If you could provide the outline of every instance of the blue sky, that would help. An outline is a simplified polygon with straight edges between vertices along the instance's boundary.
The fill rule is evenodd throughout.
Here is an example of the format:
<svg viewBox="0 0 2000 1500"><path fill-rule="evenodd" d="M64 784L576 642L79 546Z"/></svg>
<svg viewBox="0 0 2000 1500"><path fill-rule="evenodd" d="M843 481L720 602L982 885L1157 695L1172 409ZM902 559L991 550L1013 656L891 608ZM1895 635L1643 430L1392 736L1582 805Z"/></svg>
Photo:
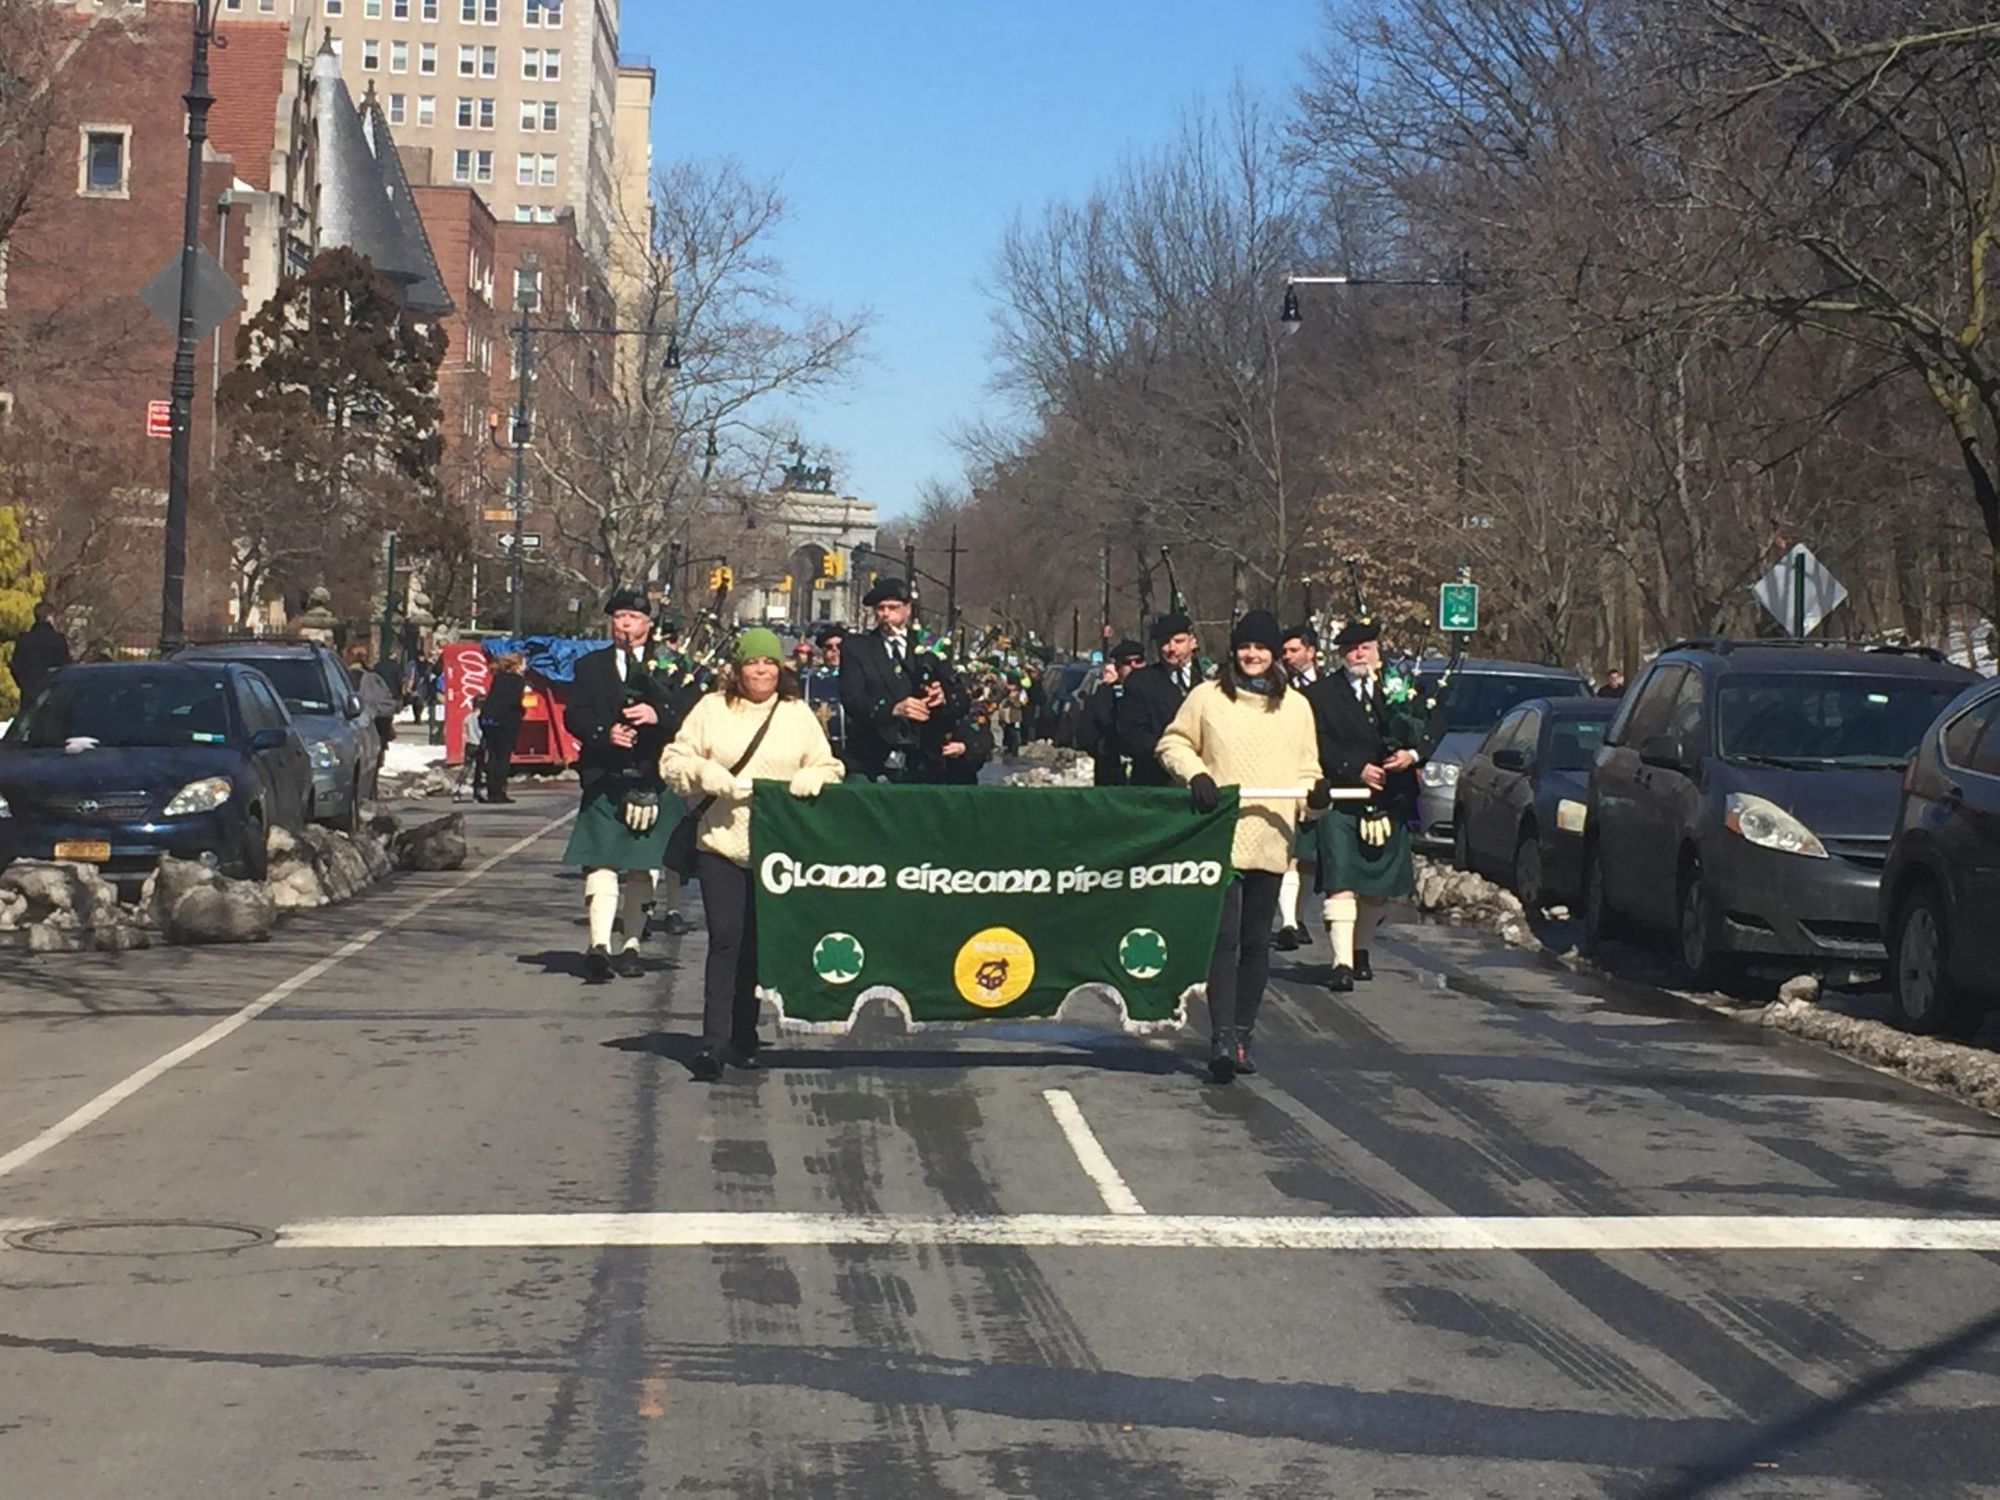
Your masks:
<svg viewBox="0 0 2000 1500"><path fill-rule="evenodd" d="M1128 154L1169 136L1177 108L1201 95L1220 103L1236 77L1278 99L1300 81L1302 53L1322 35L1321 0L734 0L623 0L623 51L650 56L660 75L654 120L655 161L733 155L755 176L779 181L791 208L778 248L801 300L874 313L870 363L846 400L806 414L807 438L847 456L838 483L894 514L907 507L925 478L957 479L962 471L948 436L955 423L1000 409L988 394L991 302L982 288L995 250L1014 211L1085 192Z"/></svg>

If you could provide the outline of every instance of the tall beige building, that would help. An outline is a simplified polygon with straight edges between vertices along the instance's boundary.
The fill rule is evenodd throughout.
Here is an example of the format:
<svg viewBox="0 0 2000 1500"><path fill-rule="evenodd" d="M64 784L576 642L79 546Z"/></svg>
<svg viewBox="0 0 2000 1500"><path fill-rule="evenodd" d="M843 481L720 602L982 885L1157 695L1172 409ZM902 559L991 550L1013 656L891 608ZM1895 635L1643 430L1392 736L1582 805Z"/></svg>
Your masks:
<svg viewBox="0 0 2000 1500"><path fill-rule="evenodd" d="M657 76L649 62L628 58L618 69L615 116L613 207L605 269L620 325L630 328L669 327L674 315L669 274L656 257L654 241L654 209L650 128ZM643 363L658 356L647 340L619 340L616 367L620 392L629 395L637 389Z"/></svg>
<svg viewBox="0 0 2000 1500"><path fill-rule="evenodd" d="M358 103L372 86L400 145L430 152L433 181L473 187L502 221L553 222L564 207L575 211L580 239L601 264L609 252L618 215L616 144L620 118L619 0L304 0L316 8L316 21L333 40L344 78Z"/></svg>

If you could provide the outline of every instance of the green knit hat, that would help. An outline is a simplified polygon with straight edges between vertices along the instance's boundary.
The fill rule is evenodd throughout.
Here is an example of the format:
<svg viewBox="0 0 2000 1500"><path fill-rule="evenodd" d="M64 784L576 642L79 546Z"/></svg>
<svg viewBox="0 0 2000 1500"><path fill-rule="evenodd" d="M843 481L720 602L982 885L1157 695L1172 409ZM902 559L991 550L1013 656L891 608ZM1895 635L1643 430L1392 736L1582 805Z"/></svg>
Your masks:
<svg viewBox="0 0 2000 1500"><path fill-rule="evenodd" d="M760 658L782 661L784 653L781 640L775 631L764 627L753 627L740 632L735 639L732 660L738 666Z"/></svg>

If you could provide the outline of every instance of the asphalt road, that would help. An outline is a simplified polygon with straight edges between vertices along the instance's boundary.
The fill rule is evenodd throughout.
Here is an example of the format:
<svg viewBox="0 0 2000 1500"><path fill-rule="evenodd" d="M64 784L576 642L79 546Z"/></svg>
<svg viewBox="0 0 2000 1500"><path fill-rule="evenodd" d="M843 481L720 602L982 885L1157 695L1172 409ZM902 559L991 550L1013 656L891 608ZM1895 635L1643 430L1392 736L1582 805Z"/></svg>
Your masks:
<svg viewBox="0 0 2000 1500"><path fill-rule="evenodd" d="M767 1075L703 1089L686 1078L702 939L665 943L646 981L581 985L579 884L557 865L563 794L532 791L513 809L476 809L476 872L405 878L344 909L293 922L265 948L0 963L0 1496L348 1496L1913 1496L2000 1495L2000 1169L1994 1120L1797 1043L1601 986L1463 933L1406 927L1377 945L1378 982L1340 1000L1323 994L1324 946L1281 960L1256 1080L1207 1085L1196 1037L1149 1042L1072 1024L783 1042Z"/></svg>

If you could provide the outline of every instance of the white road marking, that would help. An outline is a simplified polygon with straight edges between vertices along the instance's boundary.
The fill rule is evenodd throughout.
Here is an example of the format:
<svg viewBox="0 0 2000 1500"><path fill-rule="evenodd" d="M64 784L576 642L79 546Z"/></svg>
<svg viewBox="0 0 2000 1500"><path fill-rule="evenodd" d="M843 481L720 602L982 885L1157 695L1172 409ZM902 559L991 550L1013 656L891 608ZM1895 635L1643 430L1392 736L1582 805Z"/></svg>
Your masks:
<svg viewBox="0 0 2000 1500"><path fill-rule="evenodd" d="M287 1224L276 1231L278 1249L325 1250L463 1249L625 1246L678 1247L746 1246L969 1245L1049 1248L1603 1253L1667 1251L1860 1252L1883 1251L2000 1252L2000 1220L1742 1215L1435 1217L1260 1217L1149 1215L1023 1215L982 1217L764 1212L574 1213L331 1218Z"/></svg>
<svg viewBox="0 0 2000 1500"><path fill-rule="evenodd" d="M572 812L549 823L480 864L456 884L435 891L344 943L340 948L271 988L236 1012L117 1083L25 1143L0 1156L0 1177L5 1177L73 1137L169 1071L227 1038L298 991L440 902L455 896L503 862L577 816Z"/></svg>
<svg viewBox="0 0 2000 1500"><path fill-rule="evenodd" d="M1046 1089L1043 1096L1084 1172L1096 1187L1107 1210L1114 1215L1143 1215L1147 1212L1139 1202L1107 1154L1070 1093L1063 1089Z"/></svg>

